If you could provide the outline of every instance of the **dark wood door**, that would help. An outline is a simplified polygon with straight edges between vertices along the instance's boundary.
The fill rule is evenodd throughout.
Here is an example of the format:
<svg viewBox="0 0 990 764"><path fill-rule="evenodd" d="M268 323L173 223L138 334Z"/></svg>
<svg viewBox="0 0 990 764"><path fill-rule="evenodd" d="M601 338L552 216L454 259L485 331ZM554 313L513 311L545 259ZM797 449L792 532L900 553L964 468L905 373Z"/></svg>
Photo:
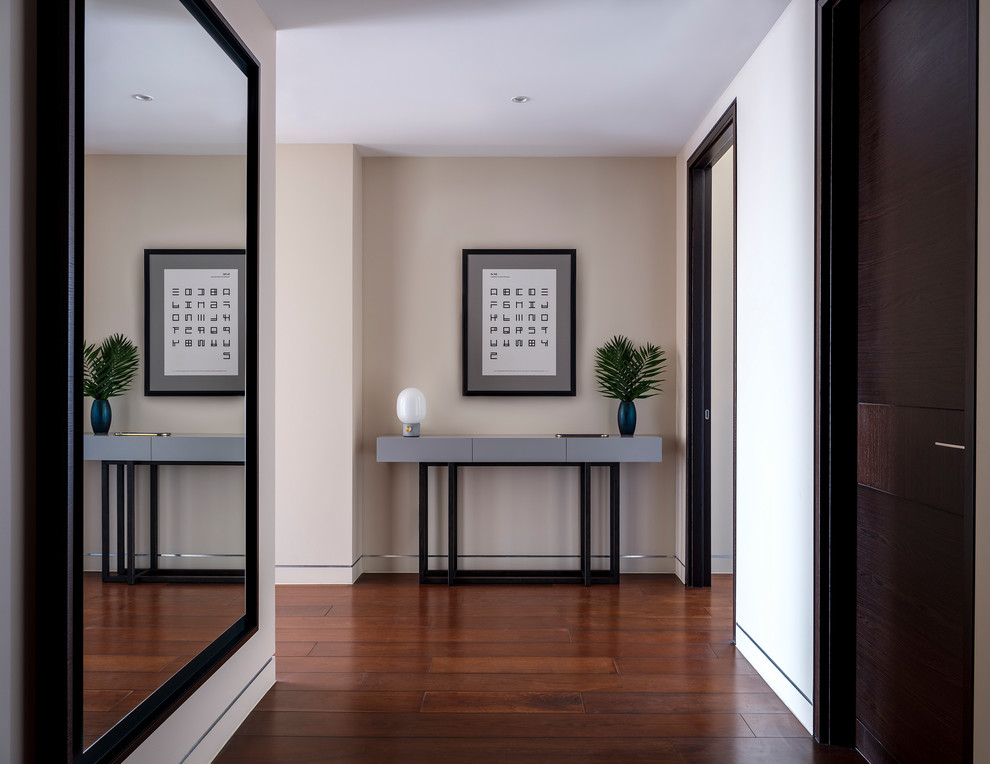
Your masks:
<svg viewBox="0 0 990 764"><path fill-rule="evenodd" d="M970 757L972 700L972 494L975 286L975 11L970 0L872 0L859 4L858 231L858 396L856 647L856 740L871 761L960 762Z"/></svg>

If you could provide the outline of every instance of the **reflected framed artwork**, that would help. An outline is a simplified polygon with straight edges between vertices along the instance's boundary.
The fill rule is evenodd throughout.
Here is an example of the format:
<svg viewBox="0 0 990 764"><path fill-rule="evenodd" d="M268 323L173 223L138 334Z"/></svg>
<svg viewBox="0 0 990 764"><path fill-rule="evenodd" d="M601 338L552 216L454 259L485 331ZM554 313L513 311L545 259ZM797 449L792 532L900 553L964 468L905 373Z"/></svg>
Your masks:
<svg viewBox="0 0 990 764"><path fill-rule="evenodd" d="M243 395L245 360L245 250L203 249L145 249L145 395Z"/></svg>
<svg viewBox="0 0 990 764"><path fill-rule="evenodd" d="M575 396L575 339L576 249L463 249L462 254L462 395Z"/></svg>

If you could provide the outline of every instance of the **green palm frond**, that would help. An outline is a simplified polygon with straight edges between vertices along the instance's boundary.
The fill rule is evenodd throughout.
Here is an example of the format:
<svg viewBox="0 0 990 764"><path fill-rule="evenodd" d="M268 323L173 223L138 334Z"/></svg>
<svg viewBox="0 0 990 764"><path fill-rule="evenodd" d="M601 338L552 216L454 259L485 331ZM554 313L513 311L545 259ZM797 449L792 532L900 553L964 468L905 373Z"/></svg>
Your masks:
<svg viewBox="0 0 990 764"><path fill-rule="evenodd" d="M627 337L616 335L596 350L596 365L595 374L599 387L599 391L606 397L626 401L652 397L662 391L660 385L663 379L660 375L663 371L666 363L665 352L659 347L650 343L638 348Z"/></svg>
<svg viewBox="0 0 990 764"><path fill-rule="evenodd" d="M137 372L139 364L139 350L133 342L120 333L106 337L100 345L83 343L83 394L96 399L107 399L118 396L128 391Z"/></svg>

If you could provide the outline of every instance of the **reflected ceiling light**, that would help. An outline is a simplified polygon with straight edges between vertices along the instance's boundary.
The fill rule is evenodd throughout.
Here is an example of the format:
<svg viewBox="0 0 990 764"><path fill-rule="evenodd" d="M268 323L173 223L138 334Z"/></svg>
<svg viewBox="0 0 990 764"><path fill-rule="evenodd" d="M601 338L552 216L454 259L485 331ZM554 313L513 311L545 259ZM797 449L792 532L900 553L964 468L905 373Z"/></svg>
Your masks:
<svg viewBox="0 0 990 764"><path fill-rule="evenodd" d="M143 102L150 102L154 100L154 97L150 95L139 93L135 93L130 96L134 99Z"/></svg>
<svg viewBox="0 0 990 764"><path fill-rule="evenodd" d="M515 103L519 103L519 104L528 102L531 100L530 97L521 95L510 98L511 102Z"/></svg>

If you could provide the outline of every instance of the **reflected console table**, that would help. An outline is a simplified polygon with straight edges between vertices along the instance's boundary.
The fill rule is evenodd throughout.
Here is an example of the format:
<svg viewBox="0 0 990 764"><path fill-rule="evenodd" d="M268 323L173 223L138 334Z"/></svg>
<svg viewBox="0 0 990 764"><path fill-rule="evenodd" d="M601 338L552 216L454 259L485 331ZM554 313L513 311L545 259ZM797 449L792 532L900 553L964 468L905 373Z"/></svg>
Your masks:
<svg viewBox="0 0 990 764"><path fill-rule="evenodd" d="M419 463L419 577L421 583L572 583L619 583L619 486L620 464L658 462L662 461L662 442L659 436L608 437L596 436L461 436L381 437L377 438L377 461ZM545 571L458 570L457 539L457 477L459 468L470 466L566 466L578 468L580 476L580 570ZM447 467L447 519L448 537L447 570L430 570L428 548L428 471L430 466ZM609 569L599 571L591 569L591 467L609 467Z"/></svg>
<svg viewBox="0 0 990 764"><path fill-rule="evenodd" d="M158 532L158 466L163 465L245 465L245 439L243 435L194 434L161 436L149 435L85 435L83 439L84 461L101 461L101 497L102 581L107 582L125 582L133 584L140 580L152 580L162 582L244 582L244 569L223 570L217 569L182 570L161 568ZM136 465L148 465L150 472L150 563L147 569L136 569L135 506L135 469ZM111 573L109 564L110 536L109 527L110 509L109 470L111 465L116 466L116 539L117 573Z"/></svg>

